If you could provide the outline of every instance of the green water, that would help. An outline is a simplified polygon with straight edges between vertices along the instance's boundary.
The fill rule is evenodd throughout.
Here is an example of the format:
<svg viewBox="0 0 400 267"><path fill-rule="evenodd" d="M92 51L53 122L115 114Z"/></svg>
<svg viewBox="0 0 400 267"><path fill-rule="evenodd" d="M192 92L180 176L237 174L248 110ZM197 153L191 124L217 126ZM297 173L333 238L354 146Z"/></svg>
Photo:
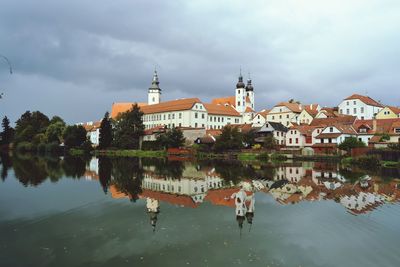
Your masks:
<svg viewBox="0 0 400 267"><path fill-rule="evenodd" d="M19 159L2 156L0 190L0 266L249 266L400 266L400 181L399 170L383 170L373 173L360 170L350 170L335 164L298 163L275 166L234 162L199 162L195 163L152 159L85 159L75 158L53 159L24 157ZM237 209L231 195L241 188L246 190L247 216L236 216Z"/></svg>

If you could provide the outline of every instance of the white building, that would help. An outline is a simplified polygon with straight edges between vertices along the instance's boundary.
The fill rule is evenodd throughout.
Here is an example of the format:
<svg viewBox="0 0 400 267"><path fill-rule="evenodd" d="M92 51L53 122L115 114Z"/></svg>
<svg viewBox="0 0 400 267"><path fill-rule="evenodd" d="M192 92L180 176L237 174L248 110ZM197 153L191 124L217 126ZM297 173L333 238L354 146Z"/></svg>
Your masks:
<svg viewBox="0 0 400 267"><path fill-rule="evenodd" d="M281 102L273 107L267 115L267 121L272 122L278 122L287 127L291 126L292 124L297 122L299 114L301 113L303 109L302 105L297 103Z"/></svg>
<svg viewBox="0 0 400 267"><path fill-rule="evenodd" d="M359 119L364 120L369 119L373 119L381 109L385 108L381 104L370 97L356 94L353 94L342 101L339 105L339 114L351 115L355 116Z"/></svg>

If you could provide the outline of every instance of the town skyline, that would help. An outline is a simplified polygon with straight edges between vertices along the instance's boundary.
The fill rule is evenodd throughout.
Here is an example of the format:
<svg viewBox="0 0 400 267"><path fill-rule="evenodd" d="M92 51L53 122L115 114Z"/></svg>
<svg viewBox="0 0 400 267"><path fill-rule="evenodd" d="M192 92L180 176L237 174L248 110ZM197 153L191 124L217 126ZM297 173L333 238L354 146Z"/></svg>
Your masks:
<svg viewBox="0 0 400 267"><path fill-rule="evenodd" d="M5 92L1 104L1 115L7 115L13 123L25 110L40 110L49 115L60 115L70 123L100 119L115 101L145 101L154 66L158 69L165 100L196 97L207 103L213 98L229 95L235 83L241 65L245 81L250 71L257 97L255 111L271 107L281 101L295 99L305 103L317 103L323 106L335 106L345 97L354 93L367 95L388 105L397 106L400 98L397 61L399 41L396 34L400 4L395 1L389 1L383 4L372 1L321 3L315 0L302 3L274 1L254 1L250 7L246 1L210 2L152 2L159 8L153 11L154 16L143 16L150 7L146 1L131 2L122 0L114 4L73 1L56 4L49 0L40 3L5 1L0 14L0 32L6 37L0 44L0 52L9 58L13 65L14 75L7 74L7 65L0 65L1 92Z"/></svg>

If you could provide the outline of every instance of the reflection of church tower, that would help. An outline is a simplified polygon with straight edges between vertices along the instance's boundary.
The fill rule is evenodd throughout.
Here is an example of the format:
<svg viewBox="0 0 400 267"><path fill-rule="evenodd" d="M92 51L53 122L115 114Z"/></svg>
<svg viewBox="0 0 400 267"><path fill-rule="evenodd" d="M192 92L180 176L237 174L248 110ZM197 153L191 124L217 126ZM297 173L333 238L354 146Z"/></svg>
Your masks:
<svg viewBox="0 0 400 267"><path fill-rule="evenodd" d="M153 231L154 233L155 231L157 220L157 216L159 212L159 201L155 199L151 198L146 198L146 204L147 212L149 216L150 220L150 224L152 225Z"/></svg>
<svg viewBox="0 0 400 267"><path fill-rule="evenodd" d="M250 199L250 202L247 207L247 211L245 217L246 215L247 222L251 225L252 225L254 216L255 206L255 199L254 192L252 195L247 197L247 199Z"/></svg>
<svg viewBox="0 0 400 267"><path fill-rule="evenodd" d="M160 103L161 99L161 90L159 86L159 81L157 72L155 69L153 76L152 83L148 91L148 105L156 104Z"/></svg>

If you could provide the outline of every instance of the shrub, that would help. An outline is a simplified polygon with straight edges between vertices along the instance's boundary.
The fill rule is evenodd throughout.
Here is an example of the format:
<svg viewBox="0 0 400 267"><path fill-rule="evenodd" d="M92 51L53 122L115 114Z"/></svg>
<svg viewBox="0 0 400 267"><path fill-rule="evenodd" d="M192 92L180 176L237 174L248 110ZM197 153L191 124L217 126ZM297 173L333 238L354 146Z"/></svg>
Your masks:
<svg viewBox="0 0 400 267"><path fill-rule="evenodd" d="M287 160L287 156L283 154L275 153L274 152L271 156L271 160L274 161L285 161Z"/></svg>
<svg viewBox="0 0 400 267"><path fill-rule="evenodd" d="M263 147L259 144L254 144L252 147L253 150L258 150L262 148Z"/></svg>
<svg viewBox="0 0 400 267"><path fill-rule="evenodd" d="M36 147L34 147L32 143L28 142L22 142L18 143L18 144L16 148L18 152L31 152L36 151Z"/></svg>
<svg viewBox="0 0 400 267"><path fill-rule="evenodd" d="M267 161L269 160L269 156L267 152L263 152L256 156L256 160L257 159L261 161Z"/></svg>

